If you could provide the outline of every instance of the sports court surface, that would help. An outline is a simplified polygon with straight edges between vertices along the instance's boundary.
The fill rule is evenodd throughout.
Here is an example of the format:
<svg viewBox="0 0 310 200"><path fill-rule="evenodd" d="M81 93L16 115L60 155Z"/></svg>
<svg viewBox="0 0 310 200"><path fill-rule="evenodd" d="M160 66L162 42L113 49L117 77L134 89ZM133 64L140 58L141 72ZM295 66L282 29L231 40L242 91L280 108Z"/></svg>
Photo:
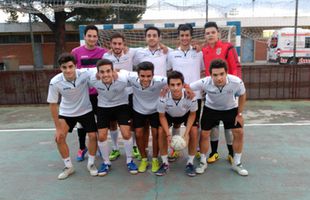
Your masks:
<svg viewBox="0 0 310 200"><path fill-rule="evenodd" d="M0 144L1 148L0 159L0 200L65 200L108 199L175 199L180 200L184 199L259 200L287 200L291 199L310 200L310 131L310 101L248 101L244 115L246 119L245 134L245 142L243 160L244 165L249 172L249 177L241 177L231 170L230 166L226 160L227 152L222 128L219 149L221 159L208 167L205 174L191 178L184 175L185 156L181 157L176 163L171 163L169 172L166 176L158 177L148 171L144 174L130 175L125 168L125 156L113 162L111 172L105 177L91 177L86 168L87 161L79 163L73 161L77 173L62 181L57 180L57 175L61 172L63 165L53 140L53 125L47 105L35 106L0 106ZM67 137L71 152L71 158L74 160L77 149L77 139L76 130ZM97 167L101 160L97 158Z"/></svg>

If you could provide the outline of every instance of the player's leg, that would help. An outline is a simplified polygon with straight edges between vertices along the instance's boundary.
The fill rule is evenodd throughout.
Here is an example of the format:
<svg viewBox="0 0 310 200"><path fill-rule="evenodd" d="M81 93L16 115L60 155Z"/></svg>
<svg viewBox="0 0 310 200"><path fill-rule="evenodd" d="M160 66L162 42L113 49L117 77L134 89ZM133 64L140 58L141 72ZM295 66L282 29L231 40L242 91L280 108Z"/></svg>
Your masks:
<svg viewBox="0 0 310 200"><path fill-rule="evenodd" d="M174 149L170 147L169 150L169 153L168 158L169 162L173 162L177 160L180 156L180 151L174 150ZM180 135L180 130L181 124L174 124L172 130L172 136L176 135ZM170 140L167 141L171 142L171 137ZM170 146L170 142L169 145Z"/></svg>
<svg viewBox="0 0 310 200"><path fill-rule="evenodd" d="M231 129L225 129L225 137L227 145L228 153L227 159L230 164L232 165L233 163L233 155L234 157L233 144L232 146L233 142L233 137Z"/></svg>
<svg viewBox="0 0 310 200"><path fill-rule="evenodd" d="M196 122L192 127L189 133L188 153L188 160L187 162L185 171L187 175L192 177L195 176L196 176L196 170L194 166L194 161L195 155L197 151L198 135L198 122Z"/></svg>
<svg viewBox="0 0 310 200"><path fill-rule="evenodd" d="M86 134L87 134L84 128L78 123L77 128L78 137L79 143L79 149L77 153L76 160L79 162L83 161L85 159L85 155L86 155L88 149L87 148L85 144L86 142Z"/></svg>
<svg viewBox="0 0 310 200"><path fill-rule="evenodd" d="M131 125L131 132L133 144L133 152L132 152L134 157L139 160L141 160L141 156L137 146L136 139L136 137L133 125L132 120L131 120L130 127ZM130 112L130 116L131 118L132 119L133 111L133 94L129 94L128 97L129 106Z"/></svg>
<svg viewBox="0 0 310 200"><path fill-rule="evenodd" d="M65 119L60 116L59 123L60 121L61 132L61 136L56 142L58 150L61 156L65 166L63 170L63 172L58 175L58 179L61 180L65 179L69 176L74 173L74 168L71 161L69 153L69 148L66 142L66 138L69 130L71 132L76 122L75 120L72 124L71 122L71 128L69 127L70 123L70 119L68 118ZM69 123L65 122L68 121Z"/></svg>
<svg viewBox="0 0 310 200"><path fill-rule="evenodd" d="M113 161L120 157L121 154L120 153L118 142L119 132L117 128L117 122L115 121L111 121L110 124L110 134L112 142L112 150L109 156L110 160Z"/></svg>
<svg viewBox="0 0 310 200"><path fill-rule="evenodd" d="M203 103L202 99L197 99L198 107L197 111L196 112L196 117L195 122L197 122L198 129L197 138L197 144L195 157L199 160L200 158L199 140L201 131L201 127L199 123L200 122L201 114L201 109L203 108L201 108L204 102Z"/></svg>
<svg viewBox="0 0 310 200"><path fill-rule="evenodd" d="M152 167L151 171L154 173L158 171L160 167L158 157L159 153L158 138L158 128L160 123L159 122L159 115L156 111L156 113L149 115L149 121L151 126L152 140Z"/></svg>
<svg viewBox="0 0 310 200"><path fill-rule="evenodd" d="M216 162L219 158L218 150L219 136L219 125L220 121L218 121L217 124L217 126L213 127L210 134L210 138L211 152L209 155L209 158L207 160L208 163L212 163Z"/></svg>

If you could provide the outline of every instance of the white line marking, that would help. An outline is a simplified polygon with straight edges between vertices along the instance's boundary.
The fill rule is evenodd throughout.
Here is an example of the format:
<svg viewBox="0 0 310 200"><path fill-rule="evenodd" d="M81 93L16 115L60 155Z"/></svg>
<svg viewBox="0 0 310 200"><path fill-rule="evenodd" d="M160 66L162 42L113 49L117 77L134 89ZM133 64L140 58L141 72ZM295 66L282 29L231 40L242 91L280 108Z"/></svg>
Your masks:
<svg viewBox="0 0 310 200"><path fill-rule="evenodd" d="M268 124L245 124L245 127L265 126L310 126L310 123L272 123ZM55 128L39 128L37 129L32 128L28 129L4 129L0 130L0 132L27 132L34 131L32 132L49 131L55 131ZM222 127L222 124L221 125Z"/></svg>

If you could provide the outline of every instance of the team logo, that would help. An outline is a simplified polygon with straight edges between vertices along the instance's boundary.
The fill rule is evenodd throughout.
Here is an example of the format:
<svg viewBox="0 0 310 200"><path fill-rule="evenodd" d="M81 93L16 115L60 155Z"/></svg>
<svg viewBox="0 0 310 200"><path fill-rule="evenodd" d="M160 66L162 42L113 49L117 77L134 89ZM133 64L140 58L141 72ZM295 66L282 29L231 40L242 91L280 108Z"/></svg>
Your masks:
<svg viewBox="0 0 310 200"><path fill-rule="evenodd" d="M217 48L216 51L216 55L220 55L221 53L221 48Z"/></svg>

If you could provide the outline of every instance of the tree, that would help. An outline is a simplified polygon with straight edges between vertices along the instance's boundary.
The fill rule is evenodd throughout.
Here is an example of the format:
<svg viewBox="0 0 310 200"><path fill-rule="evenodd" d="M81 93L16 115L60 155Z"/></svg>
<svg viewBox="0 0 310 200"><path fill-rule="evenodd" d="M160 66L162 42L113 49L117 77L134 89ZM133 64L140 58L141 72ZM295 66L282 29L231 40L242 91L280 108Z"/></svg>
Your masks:
<svg viewBox="0 0 310 200"><path fill-rule="evenodd" d="M5 9L16 12L27 13L31 13L36 16L49 27L54 34L55 38L54 64L61 53L65 51L65 25L67 20L73 17L81 22L103 23L108 21L112 22L123 17L122 21L123 23L130 14L123 16L123 12L130 12L132 19L128 22L135 22L140 19L141 15L145 12L146 4L146 0L136 0L132 1L126 0L116 0L112 1L100 0L94 0L92 5L88 0L80 0L78 1L72 0L0 0L0 9ZM118 15L114 13L116 9L120 11Z"/></svg>
<svg viewBox="0 0 310 200"><path fill-rule="evenodd" d="M5 13L9 14L9 16L7 20L5 21L8 23L17 23L18 21L18 13L16 11L12 10L4 10Z"/></svg>

